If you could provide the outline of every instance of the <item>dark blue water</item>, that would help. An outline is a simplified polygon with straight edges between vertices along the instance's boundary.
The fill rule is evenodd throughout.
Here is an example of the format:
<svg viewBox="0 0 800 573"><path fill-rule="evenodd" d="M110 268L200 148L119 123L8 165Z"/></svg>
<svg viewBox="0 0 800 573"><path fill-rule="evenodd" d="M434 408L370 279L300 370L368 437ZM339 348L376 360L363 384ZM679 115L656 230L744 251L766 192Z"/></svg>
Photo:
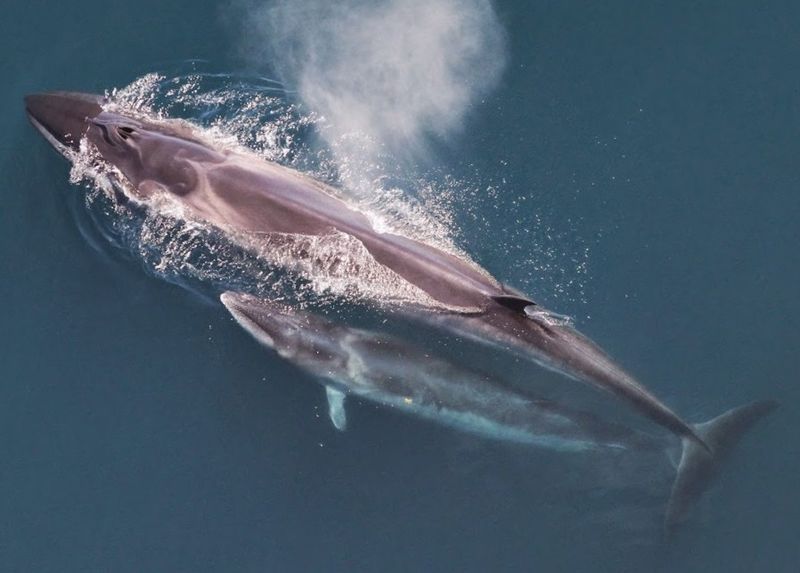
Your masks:
<svg viewBox="0 0 800 573"><path fill-rule="evenodd" d="M26 122L21 96L49 88L101 92L157 71L169 78L198 68L246 79L281 68L281 63L242 48L249 13L224 3L178 1L121 3L84 1L78 3L20 2L7 6L0 30L2 76L0 246L2 311L0 429L0 569L6 571L614 571L796 571L798 556L795 527L798 517L797 377L800 210L800 78L792 66L800 59L799 8L792 2L660 3L498 2L494 6L505 35L507 63L501 77L434 143L436 163L410 169L451 192L449 207L457 244L501 279L516 284L547 305L566 313L685 417L698 421L755 398L777 398L783 407L743 442L715 487L673 541L665 543L658 529L669 484L662 471L626 458L619 464L491 444L363 404L352 404L349 431L337 434L326 418L323 392L312 380L255 345L215 303L152 275L138 258L96 246L85 236L84 187L68 183L69 168ZM325 145L309 135L298 148Z"/></svg>

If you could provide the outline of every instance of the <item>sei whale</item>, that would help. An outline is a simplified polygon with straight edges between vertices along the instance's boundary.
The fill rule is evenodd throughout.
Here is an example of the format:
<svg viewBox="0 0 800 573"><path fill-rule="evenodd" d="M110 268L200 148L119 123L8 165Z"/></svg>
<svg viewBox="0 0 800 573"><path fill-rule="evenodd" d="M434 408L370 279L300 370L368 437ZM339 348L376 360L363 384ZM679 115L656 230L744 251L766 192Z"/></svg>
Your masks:
<svg viewBox="0 0 800 573"><path fill-rule="evenodd" d="M714 452L712 456L692 439L652 435L574 408L521 391L502 381L460 366L393 337L334 323L325 318L241 293L225 292L220 298L236 321L259 342L316 378L326 389L330 419L337 429L344 430L347 422L345 410L346 396L351 395L485 438L569 452L626 450L636 453L662 453L672 460L680 447L680 461L664 519L668 533L685 519L693 503L707 489L725 458L748 429L776 406L773 402L761 401L734 409L711 421L693 427Z"/></svg>
<svg viewBox="0 0 800 573"><path fill-rule="evenodd" d="M216 148L203 140L184 122L163 120L116 109L104 97L88 94L57 92L26 96L25 103L30 122L58 149L68 156L84 146L112 167L112 175L132 199L143 201L164 195L179 203L185 215L229 233L250 233L268 246L281 244L293 237L325 237L335 234L346 236L384 269L421 294L430 304L408 310L479 340L509 348L545 366L609 392L652 421L710 453L714 449L695 427L683 420L590 339L524 295L502 284L476 264L410 237L376 230L365 214L336 197L332 188L303 174L246 153ZM354 281L368 282L357 267L350 270ZM303 249L297 249L296 257L314 256Z"/></svg>

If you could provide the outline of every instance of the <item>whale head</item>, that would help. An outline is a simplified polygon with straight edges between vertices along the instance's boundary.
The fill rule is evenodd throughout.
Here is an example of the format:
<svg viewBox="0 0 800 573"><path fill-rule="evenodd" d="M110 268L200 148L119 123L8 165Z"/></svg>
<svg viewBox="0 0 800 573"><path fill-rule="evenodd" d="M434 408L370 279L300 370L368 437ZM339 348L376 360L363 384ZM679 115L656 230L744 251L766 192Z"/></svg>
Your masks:
<svg viewBox="0 0 800 573"><path fill-rule="evenodd" d="M264 346L273 349L282 357L319 376L326 377L330 372L341 371L345 368L349 358L349 352L342 344L346 333L344 329L321 317L307 313L297 311L280 303L245 294L233 292L224 292L219 299L239 324Z"/></svg>
<svg viewBox="0 0 800 573"><path fill-rule="evenodd" d="M222 162L225 157L193 137L185 123L173 121L158 121L148 120L131 113L114 109L105 97L89 94L65 92L51 92L25 96L26 111L32 123L54 147L66 155L80 150L82 141L86 140L102 160L116 168L138 194L145 195L157 188L179 195L184 195L197 188L199 178L197 165Z"/></svg>
<svg viewBox="0 0 800 573"><path fill-rule="evenodd" d="M87 133L91 120L103 112L102 105L105 99L99 96L86 94L65 92L53 92L27 95L25 99L26 112L33 125L56 147L61 151L78 149L80 142Z"/></svg>

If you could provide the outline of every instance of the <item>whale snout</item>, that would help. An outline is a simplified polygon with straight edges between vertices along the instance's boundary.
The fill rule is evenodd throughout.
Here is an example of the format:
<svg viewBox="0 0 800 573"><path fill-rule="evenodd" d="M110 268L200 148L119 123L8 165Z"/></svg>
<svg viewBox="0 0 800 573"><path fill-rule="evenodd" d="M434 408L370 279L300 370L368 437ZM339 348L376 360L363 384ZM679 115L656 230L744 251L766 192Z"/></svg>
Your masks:
<svg viewBox="0 0 800 573"><path fill-rule="evenodd" d="M250 295L236 292L225 292L219 298L238 323L242 326L264 345L277 350L283 349L296 333L303 330L302 318L290 308L277 303Z"/></svg>
<svg viewBox="0 0 800 573"><path fill-rule="evenodd" d="M63 92L28 94L24 99L27 114L36 128L55 145L60 145L76 149L90 125L89 121L101 113L104 98L90 94Z"/></svg>

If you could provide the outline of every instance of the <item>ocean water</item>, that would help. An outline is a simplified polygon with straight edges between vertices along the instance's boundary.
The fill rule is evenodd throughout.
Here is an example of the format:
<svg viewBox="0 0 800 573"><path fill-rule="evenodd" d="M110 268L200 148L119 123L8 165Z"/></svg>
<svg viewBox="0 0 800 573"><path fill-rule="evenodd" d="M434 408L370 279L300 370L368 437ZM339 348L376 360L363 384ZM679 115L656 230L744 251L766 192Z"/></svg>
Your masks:
<svg viewBox="0 0 800 573"><path fill-rule="evenodd" d="M799 8L791 2L614 3L449 0L373 2L216 3L187 1L118 3L83 0L77 3L11 2L2 21L0 172L4 182L0 207L0 299L4 304L0 352L0 571L796 571L799 555L795 527L800 514L797 398L798 298L800 78L792 66L800 57ZM27 93L55 89L100 92L114 91L126 102L194 121L211 135L340 185L379 221L459 251L575 322L687 419L699 422L752 399L775 398L782 407L742 442L716 483L675 537L666 541L659 530L672 476L664 460L559 453L487 442L360 402L348 404L349 430L336 433L327 418L323 392L313 379L259 347L233 322L212 295L226 279L250 284L263 278L257 263L229 264L225 251L168 250L193 238L152 221L115 220L103 195L87 183L70 183L70 168L27 123L21 98ZM553 393L608 409L612 407L551 374L470 347L470 357L508 378L545 380Z"/></svg>

